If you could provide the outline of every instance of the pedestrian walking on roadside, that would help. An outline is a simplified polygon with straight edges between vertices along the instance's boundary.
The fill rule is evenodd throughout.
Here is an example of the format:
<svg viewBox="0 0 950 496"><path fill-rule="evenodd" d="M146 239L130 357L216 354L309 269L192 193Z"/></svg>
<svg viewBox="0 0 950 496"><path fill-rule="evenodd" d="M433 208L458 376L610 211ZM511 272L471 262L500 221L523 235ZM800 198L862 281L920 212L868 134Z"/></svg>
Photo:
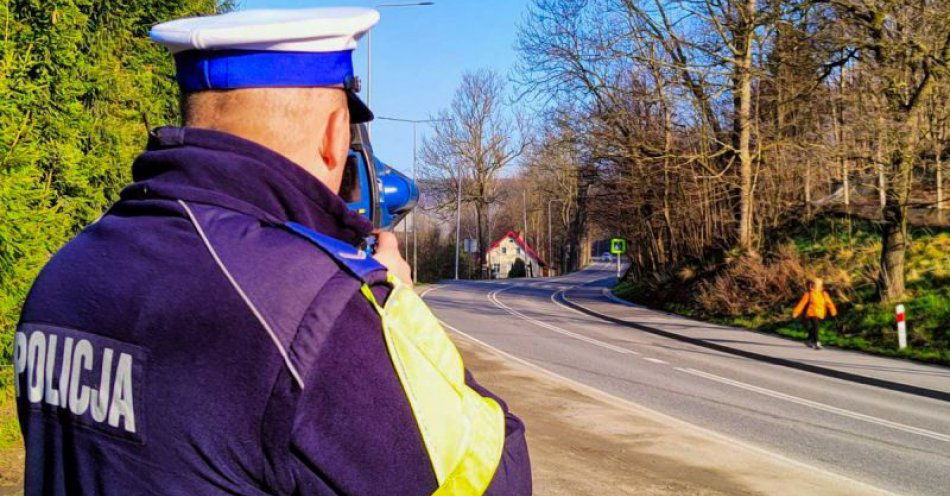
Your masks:
<svg viewBox="0 0 950 496"><path fill-rule="evenodd" d="M793 318L797 318L804 313L804 323L808 333L806 345L815 349L820 350L822 346L819 340L819 326L829 312L832 317L837 316L837 310L829 294L824 290L822 279L816 278L807 282L807 289L793 311Z"/></svg>

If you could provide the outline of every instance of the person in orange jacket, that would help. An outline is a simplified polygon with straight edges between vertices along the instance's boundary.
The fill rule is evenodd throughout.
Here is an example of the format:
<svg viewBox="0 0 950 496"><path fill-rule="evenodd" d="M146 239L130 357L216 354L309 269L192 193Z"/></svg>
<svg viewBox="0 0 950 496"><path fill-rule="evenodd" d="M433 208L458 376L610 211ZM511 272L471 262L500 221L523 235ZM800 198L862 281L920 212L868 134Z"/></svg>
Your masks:
<svg viewBox="0 0 950 496"><path fill-rule="evenodd" d="M826 311L833 317L837 317L837 310L830 296L823 288L823 282L820 278L816 278L808 282L807 286L808 288L793 311L793 318L798 318L804 312L804 318L805 326L808 331L808 337L806 341L806 345L820 350L822 346L819 340L819 327L821 322L826 316Z"/></svg>

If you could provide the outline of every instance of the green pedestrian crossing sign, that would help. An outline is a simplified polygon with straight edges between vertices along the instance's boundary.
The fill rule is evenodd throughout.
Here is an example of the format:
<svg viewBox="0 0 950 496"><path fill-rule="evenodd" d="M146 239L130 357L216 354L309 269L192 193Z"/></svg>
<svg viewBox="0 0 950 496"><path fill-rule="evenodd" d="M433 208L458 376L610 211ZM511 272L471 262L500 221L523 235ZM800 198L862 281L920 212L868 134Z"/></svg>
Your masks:
<svg viewBox="0 0 950 496"><path fill-rule="evenodd" d="M618 255L625 254L627 250L627 244L625 239L617 238L612 238L610 244L610 253Z"/></svg>

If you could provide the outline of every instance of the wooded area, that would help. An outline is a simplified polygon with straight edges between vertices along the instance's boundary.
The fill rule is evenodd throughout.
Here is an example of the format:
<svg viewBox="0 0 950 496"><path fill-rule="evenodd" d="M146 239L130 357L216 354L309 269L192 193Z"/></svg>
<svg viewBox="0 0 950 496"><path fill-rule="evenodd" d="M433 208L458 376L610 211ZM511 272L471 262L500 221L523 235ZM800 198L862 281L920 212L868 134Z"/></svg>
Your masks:
<svg viewBox="0 0 950 496"><path fill-rule="evenodd" d="M754 257L767 245L771 232L832 207L855 214L871 204L879 211L882 242L878 290L882 300L899 299L905 291L903 256L907 248L908 210L947 209L941 168L947 152L948 106L947 60L950 47L950 3L938 0L915 2L880 0L741 1L657 0L535 0L523 21L518 46L522 62L514 74L520 108L539 109L532 129L517 127L529 144L524 150L517 188L497 210L501 216L526 208L529 242L542 248L549 244L566 247L562 268L577 268L582 240L608 235L629 238L636 275L653 274L677 269L684 261L707 258L714 251ZM465 80L451 112L439 116L452 120L426 143L430 177L451 186L459 169L467 176L463 203L486 205L504 197L493 184L502 179L495 172L519 152L497 150L499 134L510 140L511 125L497 130L458 110L462 107L498 116L498 95L479 107L479 92L499 94L497 79L485 80L473 74ZM550 201L558 207L556 240L546 239L544 224ZM460 148L454 153L444 149L449 143ZM465 154L473 150L483 155L475 159ZM561 254L546 253L546 258L561 259Z"/></svg>
<svg viewBox="0 0 950 496"><path fill-rule="evenodd" d="M519 43L523 63L518 73L527 94L543 101L546 111L542 151L550 146L569 147L573 157L578 194L572 197L576 214L591 217L604 233L630 238L637 274L671 271L687 259L707 257L710 251L734 249L748 256L763 248L771 232L792 221L806 219L820 206L836 201L845 207L877 201L883 214L879 292L882 299L898 299L905 293L903 255L907 247L907 213L910 208L947 208L940 169L945 149L948 108L947 58L950 47L950 5L945 1L722 1L537 0L526 18ZM527 161L530 171L544 159Z"/></svg>
<svg viewBox="0 0 950 496"><path fill-rule="evenodd" d="M907 252L914 247L910 220L946 234L950 216L943 169L948 154L950 2L885 0L533 0L521 24L517 46L521 62L511 75L509 106L498 107L502 88L495 79L468 75L447 117L452 126L438 129L426 144L427 179L436 185L434 205L455 209L453 190L462 174L462 205L478 205L478 239L493 238L514 227L560 272L579 268L592 241L612 237L628 239L632 264L625 279L638 286L638 302L700 308L703 318L769 311L777 315L810 276L826 277L850 306L879 302L874 312L893 313L884 305L915 297L945 299L950 254L939 254L944 238L917 231L928 243L915 253L937 253L913 262L914 279L927 288L909 292ZM814 239L845 240L843 253L862 253L834 266L810 261L789 233L804 233ZM525 143L494 156L498 130L459 108L510 118L501 135L516 130ZM943 304L929 313L935 330L950 328L950 315ZM518 170L498 172L511 158L518 154ZM893 326L875 321L854 327L885 329ZM483 92L492 93L491 105L480 105ZM867 249L874 249L876 260L868 267ZM474 149L481 154L477 160L466 154Z"/></svg>

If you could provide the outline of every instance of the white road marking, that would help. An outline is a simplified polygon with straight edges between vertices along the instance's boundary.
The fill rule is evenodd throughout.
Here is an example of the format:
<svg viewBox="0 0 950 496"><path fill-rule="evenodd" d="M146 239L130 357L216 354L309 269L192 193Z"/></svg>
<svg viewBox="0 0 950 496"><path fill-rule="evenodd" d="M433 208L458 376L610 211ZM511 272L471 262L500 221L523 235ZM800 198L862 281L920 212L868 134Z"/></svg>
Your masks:
<svg viewBox="0 0 950 496"><path fill-rule="evenodd" d="M820 410L930 438L950 443L950 435L898 423L794 396L725 378L712 374L689 368L673 367L678 371L792 402ZM512 284L487 293L487 299L497 307L538 326L618 353L639 355L638 352L575 333L528 316L499 301L497 295L510 289L526 286L523 284ZM443 325L499 353L568 381L571 380L525 361L484 343L442 321ZM551 301L561 307L586 316L584 313L558 302L555 297L566 290L561 290L551 294ZM660 364L669 364L662 360L649 357L642 357L648 361ZM424 295L438 287L426 289ZM591 387L604 395L613 396ZM620 401L628 401L617 397Z"/></svg>
<svg viewBox="0 0 950 496"><path fill-rule="evenodd" d="M565 288L551 294L550 301L556 305L562 308L583 316L594 319L601 320L597 318L557 301L557 295L563 295L569 288ZM566 295L562 296L566 299Z"/></svg>
<svg viewBox="0 0 950 496"><path fill-rule="evenodd" d="M433 285L433 286L426 289L419 294L419 298L424 298L429 292L433 291L442 287L441 285Z"/></svg>
<svg viewBox="0 0 950 496"><path fill-rule="evenodd" d="M776 398L847 417L926 437L945 442L950 442L950 435L940 433L879 418L839 408L829 405L752 385L689 368L676 367L674 369L690 374Z"/></svg>
<svg viewBox="0 0 950 496"><path fill-rule="evenodd" d="M443 326L471 341L510 361L517 363L554 380L559 381L585 393L613 405L643 414L651 415L658 420L692 430L698 434L707 436L738 447L769 456L786 463L841 479L862 488L881 494L896 495L892 492L826 469L821 467L806 463L692 423L680 419L620 397L559 374L527 360L520 358L487 343L440 320Z"/></svg>
<svg viewBox="0 0 950 496"><path fill-rule="evenodd" d="M488 300L498 307L511 314L519 317L538 326L558 333L576 339L622 354L627 354L638 355L639 353L635 351L575 333L554 325L546 323L528 316L506 305L497 299L497 295L502 292L515 287L516 286L509 286L490 292L487 296Z"/></svg>

